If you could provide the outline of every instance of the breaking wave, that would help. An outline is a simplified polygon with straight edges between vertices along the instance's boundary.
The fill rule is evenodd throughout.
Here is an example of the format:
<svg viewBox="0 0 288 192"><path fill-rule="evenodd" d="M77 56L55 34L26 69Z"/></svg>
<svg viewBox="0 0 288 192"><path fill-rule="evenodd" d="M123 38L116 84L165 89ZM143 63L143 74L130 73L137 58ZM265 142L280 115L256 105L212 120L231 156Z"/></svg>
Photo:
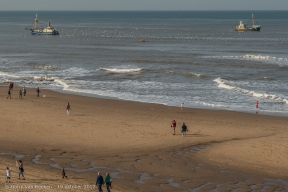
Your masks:
<svg viewBox="0 0 288 192"><path fill-rule="evenodd" d="M139 63L154 63L169 64L191 64L191 62L180 61L170 60L149 60L141 59L143 60L138 59L136 60L131 60L128 62Z"/></svg>
<svg viewBox="0 0 288 192"><path fill-rule="evenodd" d="M271 62L275 64L284 65L284 66L288 65L288 58L275 57L271 56L255 55L243 55L239 56L204 56L204 58L210 58L227 59L231 59L248 60L252 60L266 62Z"/></svg>
<svg viewBox="0 0 288 192"><path fill-rule="evenodd" d="M100 68L100 70L105 71L111 72L114 73L126 73L137 72L141 72L145 70L142 68L126 68L128 69L122 68Z"/></svg>
<svg viewBox="0 0 288 192"><path fill-rule="evenodd" d="M54 82L61 86L63 86L63 90L67 90L69 87L69 85L65 82L66 81L58 78L56 78L55 77Z"/></svg>
<svg viewBox="0 0 288 192"><path fill-rule="evenodd" d="M21 78L22 76L11 74L13 73L3 72L0 71L0 77L10 77L17 78Z"/></svg>
<svg viewBox="0 0 288 192"><path fill-rule="evenodd" d="M284 61L288 61L288 58L282 58L270 56L254 55L245 55L241 56L230 56L231 58L242 59L258 60L271 60Z"/></svg>
<svg viewBox="0 0 288 192"><path fill-rule="evenodd" d="M231 90L236 91L243 94L249 95L254 97L267 99L276 101L283 102L287 104L288 104L288 99L286 98L284 98L275 94L263 93L256 92L254 91L250 91L236 86L230 85L229 86L229 81L224 79L220 77L216 79L213 81L217 83L219 88L222 88Z"/></svg>
<svg viewBox="0 0 288 192"><path fill-rule="evenodd" d="M191 72L186 75L188 76L201 78L207 77L206 76L202 74L199 74Z"/></svg>
<svg viewBox="0 0 288 192"><path fill-rule="evenodd" d="M288 61L288 58L275 57L271 56L254 55L250 55L246 54L248 55L234 56L204 56L204 58L220 58L235 59L239 59L256 60L271 60L284 61Z"/></svg>
<svg viewBox="0 0 288 192"><path fill-rule="evenodd" d="M53 81L57 78L56 77L52 77L42 76L34 76L33 78L34 80L45 81L43 80L48 81Z"/></svg>

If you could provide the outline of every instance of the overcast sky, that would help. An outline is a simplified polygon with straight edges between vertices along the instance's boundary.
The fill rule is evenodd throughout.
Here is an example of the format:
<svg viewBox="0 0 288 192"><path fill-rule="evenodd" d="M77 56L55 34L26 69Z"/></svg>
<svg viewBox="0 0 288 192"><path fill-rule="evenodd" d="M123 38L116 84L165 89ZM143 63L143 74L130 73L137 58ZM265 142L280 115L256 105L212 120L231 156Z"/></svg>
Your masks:
<svg viewBox="0 0 288 192"><path fill-rule="evenodd" d="M288 10L288 0L0 0L0 10Z"/></svg>

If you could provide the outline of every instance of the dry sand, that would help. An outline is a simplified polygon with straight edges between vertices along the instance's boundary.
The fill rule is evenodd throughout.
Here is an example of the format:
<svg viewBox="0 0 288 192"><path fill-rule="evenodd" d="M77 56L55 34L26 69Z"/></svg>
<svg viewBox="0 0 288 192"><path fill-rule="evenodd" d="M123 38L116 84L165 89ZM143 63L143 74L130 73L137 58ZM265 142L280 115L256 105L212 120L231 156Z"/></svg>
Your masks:
<svg viewBox="0 0 288 192"><path fill-rule="evenodd" d="M239 191L259 191L288 190L288 161L287 118L226 111L195 109L172 107L162 105L106 99L93 98L59 93L48 90L41 90L41 97L37 98L35 89L27 89L27 94L22 100L18 98L19 87L12 90L12 99L7 99L7 87L0 87L0 123L0 163L2 171L0 177L0 191L39 191L36 187L47 187L41 191L98 191L93 187L98 171L111 173L114 192L131 191L166 191L207 191L211 190L228 191L239 189ZM17 180L17 170L15 164L15 159L23 159L26 180ZM5 184L6 175L5 170L7 166L12 166L12 183ZM189 131L186 137L181 137L180 129L183 122L187 124ZM177 123L177 135L172 135L173 131L169 124L174 118ZM62 179L60 167L65 167L69 179ZM65 107L68 101L71 105L71 115L67 116ZM17 187L22 189L11 189Z"/></svg>

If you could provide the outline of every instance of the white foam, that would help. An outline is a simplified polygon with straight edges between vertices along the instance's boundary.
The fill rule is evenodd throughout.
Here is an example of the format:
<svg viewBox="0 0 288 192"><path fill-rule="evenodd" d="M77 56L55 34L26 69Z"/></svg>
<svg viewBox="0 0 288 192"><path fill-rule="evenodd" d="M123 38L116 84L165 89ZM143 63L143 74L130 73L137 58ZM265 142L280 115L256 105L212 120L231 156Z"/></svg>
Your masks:
<svg viewBox="0 0 288 192"><path fill-rule="evenodd" d="M206 75L200 74L199 74L191 72L192 77L193 76L200 77L204 77Z"/></svg>
<svg viewBox="0 0 288 192"><path fill-rule="evenodd" d="M143 70L143 68L125 68L127 69L123 68L100 68L100 70L111 72L116 73L128 73L135 72L139 72Z"/></svg>
<svg viewBox="0 0 288 192"><path fill-rule="evenodd" d="M1 72L0 70L0 76L5 77L9 77L20 78L23 77L19 75L15 75L7 72Z"/></svg>
<svg viewBox="0 0 288 192"><path fill-rule="evenodd" d="M213 81L218 83L218 87L228 89L236 89L236 87L235 86L231 86L227 84L226 85L227 80L223 79L220 77L216 79Z"/></svg>
<svg viewBox="0 0 288 192"><path fill-rule="evenodd" d="M245 55L241 56L231 56L231 58L247 59L256 60L275 60L284 61L288 61L288 58L282 58L270 56L254 55Z"/></svg>
<svg viewBox="0 0 288 192"><path fill-rule="evenodd" d="M239 92L243 94L250 95L254 97L266 99L282 102L288 104L288 99L285 98L277 95L276 94L264 93L257 92L253 91L251 91L235 86L233 86L229 85L229 81L221 78L221 77L218 78L213 81L217 83L218 83L218 87L221 88L232 90Z"/></svg>
<svg viewBox="0 0 288 192"><path fill-rule="evenodd" d="M214 107L223 107L223 105L217 104L208 103L204 102L201 102L199 103L205 106Z"/></svg>
<svg viewBox="0 0 288 192"><path fill-rule="evenodd" d="M274 61L274 63L277 63L281 65L282 64L288 64L288 58L284 58L271 56L267 55L266 56L264 55L252 55L246 54L248 55L232 56L206 56L203 58L219 58L232 59L247 60L251 60L268 61Z"/></svg>
<svg viewBox="0 0 288 192"><path fill-rule="evenodd" d="M15 61L11 61L6 59L0 59L0 63L6 65L12 63L10 64L15 64L16 62Z"/></svg>
<svg viewBox="0 0 288 192"><path fill-rule="evenodd" d="M53 77L41 76L34 76L33 79L36 80L42 80L53 81L57 78L55 77Z"/></svg>
<svg viewBox="0 0 288 192"><path fill-rule="evenodd" d="M65 81L66 80L58 79L60 78L55 78L54 81L55 82L61 85L62 87L63 85L63 90L68 90L69 86Z"/></svg>
<svg viewBox="0 0 288 192"><path fill-rule="evenodd" d="M58 71L61 72L57 74L62 75L68 77L74 77L81 76L91 73L91 70L85 69L84 68L70 67L72 68L68 68L62 71Z"/></svg>

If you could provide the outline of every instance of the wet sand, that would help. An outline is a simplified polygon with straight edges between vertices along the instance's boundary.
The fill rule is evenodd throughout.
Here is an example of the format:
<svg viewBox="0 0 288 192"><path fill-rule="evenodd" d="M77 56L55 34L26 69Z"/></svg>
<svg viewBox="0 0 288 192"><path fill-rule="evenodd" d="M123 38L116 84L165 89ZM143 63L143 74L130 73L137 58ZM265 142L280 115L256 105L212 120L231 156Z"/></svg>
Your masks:
<svg viewBox="0 0 288 192"><path fill-rule="evenodd" d="M23 187L21 191L40 191L34 187L47 187L43 190L56 191L97 191L94 187L97 172L110 173L112 177L113 191L152 191L235 191L283 191L288 190L287 168L288 164L287 117L270 116L251 114L228 111L209 110L172 107L162 105L116 100L93 98L59 93L48 90L41 90L40 98L36 98L36 90L28 88L26 96L22 100L18 98L19 87L12 90L12 99L7 99L7 87L0 87L1 112L0 119L1 123L0 132L0 164L3 170L0 176L0 192L5 188L5 166L12 166L12 183L8 184L7 190L12 190L13 186ZM23 159L26 180L18 180L15 159ZM181 136L180 128L183 121L187 124L189 132L185 138ZM170 124L173 119L177 121L176 135L174 135ZM60 167L65 167L68 179L62 179ZM70 116L67 116L65 108L68 101L72 109Z"/></svg>

